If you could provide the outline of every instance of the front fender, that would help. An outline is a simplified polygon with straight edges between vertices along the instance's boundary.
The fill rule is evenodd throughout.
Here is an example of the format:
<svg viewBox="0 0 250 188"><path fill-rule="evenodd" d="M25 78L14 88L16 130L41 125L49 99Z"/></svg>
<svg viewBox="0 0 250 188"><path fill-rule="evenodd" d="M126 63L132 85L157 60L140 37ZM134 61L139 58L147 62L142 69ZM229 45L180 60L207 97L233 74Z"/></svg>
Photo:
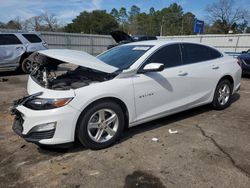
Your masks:
<svg viewBox="0 0 250 188"><path fill-rule="evenodd" d="M74 100L72 100L70 104L76 109L80 111L82 111L88 106L94 102L98 100L100 100L104 98L114 98L118 99L124 103L127 108L129 115L129 122L133 121L134 120L136 115L135 112L134 93L133 84L131 78L124 78L122 79L114 79L109 81L98 83L93 84L85 87L79 88L75 90L75 96Z"/></svg>

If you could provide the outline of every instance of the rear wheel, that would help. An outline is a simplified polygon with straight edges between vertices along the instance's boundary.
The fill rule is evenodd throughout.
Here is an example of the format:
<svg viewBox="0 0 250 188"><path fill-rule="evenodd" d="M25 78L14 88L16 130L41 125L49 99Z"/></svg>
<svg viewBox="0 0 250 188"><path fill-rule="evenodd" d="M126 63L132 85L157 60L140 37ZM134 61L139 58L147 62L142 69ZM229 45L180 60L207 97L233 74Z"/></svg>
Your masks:
<svg viewBox="0 0 250 188"><path fill-rule="evenodd" d="M110 101L111 102L101 102L91 106L87 109L85 113L81 115L78 124L78 128L76 133L80 142L85 146L92 149L100 149L105 148L113 144L117 141L121 134L124 128L124 117L123 112L120 106L114 102Z"/></svg>
<svg viewBox="0 0 250 188"><path fill-rule="evenodd" d="M213 102L212 104L213 104L214 109L218 110L222 110L230 106L231 102L232 89L233 87L229 80L225 79L223 80L221 80L218 84L215 91Z"/></svg>
<svg viewBox="0 0 250 188"><path fill-rule="evenodd" d="M21 68L23 72L29 74L36 69L37 69L37 63L31 61L27 58L26 58L22 61L21 66Z"/></svg>

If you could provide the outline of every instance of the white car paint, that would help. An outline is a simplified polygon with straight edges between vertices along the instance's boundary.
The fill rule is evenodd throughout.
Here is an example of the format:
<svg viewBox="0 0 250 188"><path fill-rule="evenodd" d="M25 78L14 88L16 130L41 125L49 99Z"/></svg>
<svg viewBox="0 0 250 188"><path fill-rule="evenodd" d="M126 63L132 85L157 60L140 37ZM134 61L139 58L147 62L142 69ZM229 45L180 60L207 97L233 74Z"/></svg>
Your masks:
<svg viewBox="0 0 250 188"><path fill-rule="evenodd" d="M109 73L111 73L117 70L117 68L109 65L96 58L89 54L85 52L81 51L72 50L64 49L50 49L52 50L47 50L39 51L39 53L47 56L64 62L73 64L90 68L104 72Z"/></svg>
<svg viewBox="0 0 250 188"><path fill-rule="evenodd" d="M26 134L33 127L39 124L56 121L57 122L56 131L54 137L50 139L44 139L39 141L40 144L60 144L74 141L76 124L80 114L89 105L95 101L103 98L110 97L118 99L126 105L129 116L129 127L191 108L212 102L216 85L223 76L228 75L232 77L234 81L233 93L240 87L241 70L235 59L223 54L223 57L205 62L179 66L165 69L161 72L153 72L145 74L137 74L137 70L146 59L158 49L165 45L176 43L172 41L144 41L142 42L127 44L125 45L155 45L138 59L129 69L125 70L115 78L104 82L97 83L84 87L73 90L59 91L44 88L40 86L30 77L28 83L28 93L33 94L42 91L43 93L39 98L61 98L74 97L74 99L66 106L50 110L41 110L37 111L29 109L21 105L16 108L23 114L24 123L23 125L24 129L22 134ZM107 72L111 72L116 70L116 68L108 65L97 59L85 53L68 50L39 51L39 53L67 62Z"/></svg>

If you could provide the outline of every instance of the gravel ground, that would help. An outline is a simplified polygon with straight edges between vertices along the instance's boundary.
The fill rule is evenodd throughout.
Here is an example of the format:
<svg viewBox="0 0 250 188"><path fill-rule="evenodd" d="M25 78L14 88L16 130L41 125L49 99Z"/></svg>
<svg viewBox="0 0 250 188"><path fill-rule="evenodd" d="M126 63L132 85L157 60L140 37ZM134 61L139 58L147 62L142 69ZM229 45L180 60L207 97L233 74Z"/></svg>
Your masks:
<svg viewBox="0 0 250 188"><path fill-rule="evenodd" d="M154 121L132 128L125 132L121 140L114 146L103 150L93 151L76 144L67 150L57 149L44 150L33 144L25 142L22 138L14 134L11 128L13 117L9 114L8 109L14 99L22 97L26 91L27 76L10 73L0 73L0 180L0 187L97 187L123 187L127 188L140 187L157 187L161 188L166 187L210 187L250 187L250 78L242 78L242 86L239 94L234 95L234 102L229 108L223 111L214 111L208 105ZM178 134L170 134L168 129L178 130ZM151 138L159 138L158 142L154 142Z"/></svg>

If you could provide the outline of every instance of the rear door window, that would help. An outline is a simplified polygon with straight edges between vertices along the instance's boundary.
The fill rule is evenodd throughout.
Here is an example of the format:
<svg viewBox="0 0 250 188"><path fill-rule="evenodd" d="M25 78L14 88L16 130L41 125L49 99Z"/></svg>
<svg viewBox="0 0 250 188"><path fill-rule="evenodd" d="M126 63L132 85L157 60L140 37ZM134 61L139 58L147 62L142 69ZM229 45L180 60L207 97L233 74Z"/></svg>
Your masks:
<svg viewBox="0 0 250 188"><path fill-rule="evenodd" d="M179 44L170 44L172 45L168 45L162 48L157 51L147 60L146 64L153 63L160 63L164 64L164 67L167 68L173 67L177 66L182 65L180 50Z"/></svg>
<svg viewBox="0 0 250 188"><path fill-rule="evenodd" d="M212 49L212 48L197 44L191 44L185 43L181 45L183 61L184 64L188 64L200 62L214 59L220 57L221 57L221 53L216 50Z"/></svg>
<svg viewBox="0 0 250 188"><path fill-rule="evenodd" d="M41 38L34 34L22 34L24 38L25 37L30 43L38 43L42 42Z"/></svg>
<svg viewBox="0 0 250 188"><path fill-rule="evenodd" d="M20 40L13 34L0 34L0 45L11 45L22 44Z"/></svg>

